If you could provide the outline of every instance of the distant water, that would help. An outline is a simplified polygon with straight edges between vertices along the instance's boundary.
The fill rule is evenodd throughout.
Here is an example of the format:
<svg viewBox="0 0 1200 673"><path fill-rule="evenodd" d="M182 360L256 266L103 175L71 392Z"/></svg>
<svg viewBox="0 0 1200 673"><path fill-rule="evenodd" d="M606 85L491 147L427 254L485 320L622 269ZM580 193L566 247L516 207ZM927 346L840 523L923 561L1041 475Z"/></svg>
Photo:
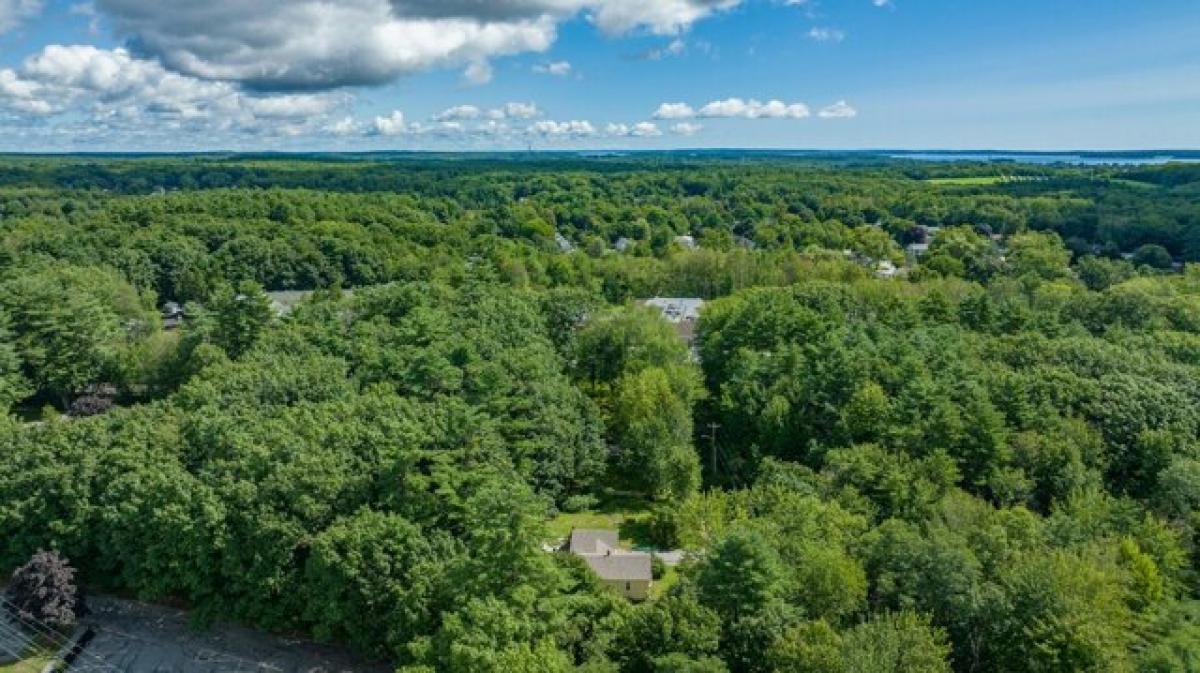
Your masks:
<svg viewBox="0 0 1200 673"><path fill-rule="evenodd" d="M891 158L938 162L1006 162L1030 164L1118 165L1159 165L1171 162L1196 162L1200 160L1193 157L1181 157L1169 154L1153 155L1118 155L1055 153L1044 154L998 153L915 152L890 154Z"/></svg>

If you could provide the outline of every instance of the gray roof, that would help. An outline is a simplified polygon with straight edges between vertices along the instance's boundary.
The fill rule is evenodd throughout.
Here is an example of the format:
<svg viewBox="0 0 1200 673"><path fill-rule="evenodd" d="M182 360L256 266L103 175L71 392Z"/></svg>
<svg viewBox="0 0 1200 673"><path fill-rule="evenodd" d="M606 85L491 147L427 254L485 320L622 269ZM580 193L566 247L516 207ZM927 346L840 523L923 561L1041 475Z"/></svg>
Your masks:
<svg viewBox="0 0 1200 673"><path fill-rule="evenodd" d="M581 556L593 571L603 580L618 581L652 580L651 554L632 552L634 553L614 553L606 555L585 555Z"/></svg>
<svg viewBox="0 0 1200 673"><path fill-rule="evenodd" d="M619 549L617 531L604 529L573 529L570 539L570 551L584 559L590 568L603 580L620 581L651 580L651 555L639 552L629 552Z"/></svg>
<svg viewBox="0 0 1200 673"><path fill-rule="evenodd" d="M570 543L570 552L581 555L590 554L603 554L609 550L618 548L618 535L616 531L603 529L574 529L571 534Z"/></svg>
<svg viewBox="0 0 1200 673"><path fill-rule="evenodd" d="M698 319L700 312L704 305L704 300L699 298L672 298L654 297L643 302L644 305L656 308L662 312L665 319L672 323L677 323L685 321L693 321Z"/></svg>

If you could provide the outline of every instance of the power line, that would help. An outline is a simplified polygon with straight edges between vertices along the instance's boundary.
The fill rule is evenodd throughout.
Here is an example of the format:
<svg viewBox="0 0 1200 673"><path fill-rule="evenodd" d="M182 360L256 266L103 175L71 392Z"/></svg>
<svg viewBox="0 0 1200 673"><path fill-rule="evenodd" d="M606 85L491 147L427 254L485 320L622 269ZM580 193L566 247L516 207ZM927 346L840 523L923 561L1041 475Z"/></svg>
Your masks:
<svg viewBox="0 0 1200 673"><path fill-rule="evenodd" d="M0 604L6 608L20 622L54 643L60 651L66 650L68 659L73 652L76 658L85 657L89 660L82 668L73 663L69 667L75 670L91 670L122 673L120 669L74 643L55 629L35 618L27 618L22 616L20 608L3 596L0 596Z"/></svg>

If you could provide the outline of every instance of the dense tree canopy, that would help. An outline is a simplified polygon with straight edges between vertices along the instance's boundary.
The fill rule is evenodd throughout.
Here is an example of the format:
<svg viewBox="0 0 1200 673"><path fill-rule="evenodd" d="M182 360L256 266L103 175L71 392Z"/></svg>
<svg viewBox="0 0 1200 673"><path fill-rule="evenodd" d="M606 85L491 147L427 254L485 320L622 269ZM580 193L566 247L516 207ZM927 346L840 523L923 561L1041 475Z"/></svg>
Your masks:
<svg viewBox="0 0 1200 673"><path fill-rule="evenodd" d="M422 159L383 156L355 160L249 157L0 159L0 566L8 574L43 549L70 557L86 587L187 604L200 621L231 620L342 644L406 671L815 672L1195 671L1200 662L1200 266L1200 177L1193 168L940 165L857 157ZM580 559L552 551L548 524L607 516L602 497L641 508L622 524L621 538L686 552L645 603L631 604L603 586ZM657 295L705 298L699 323L672 324L640 301ZM269 291L314 290L286 306Z"/></svg>

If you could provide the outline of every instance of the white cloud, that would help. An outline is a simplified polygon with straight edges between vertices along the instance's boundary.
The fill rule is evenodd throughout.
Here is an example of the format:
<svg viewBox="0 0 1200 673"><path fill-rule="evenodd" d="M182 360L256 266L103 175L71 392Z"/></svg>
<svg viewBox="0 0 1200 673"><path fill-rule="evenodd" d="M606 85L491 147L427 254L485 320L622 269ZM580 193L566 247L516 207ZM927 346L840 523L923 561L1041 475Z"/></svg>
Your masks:
<svg viewBox="0 0 1200 673"><path fill-rule="evenodd" d="M700 132L704 128L701 124L686 122L682 122L674 125L670 129L673 134L684 136L692 136Z"/></svg>
<svg viewBox="0 0 1200 673"><path fill-rule="evenodd" d="M852 118L857 116L857 110L849 105L845 100L840 100L835 103L821 109L818 114L822 118Z"/></svg>
<svg viewBox="0 0 1200 673"><path fill-rule="evenodd" d="M717 12L731 9L741 4L742 0L601 0L592 4L591 21L604 32L610 34L622 34L642 27L659 35L674 35L684 30L692 24Z"/></svg>
<svg viewBox="0 0 1200 673"><path fill-rule="evenodd" d="M341 119L335 121L325 126L323 130L331 135L340 136L347 136L359 134L363 132L363 128L361 124L351 116L346 116Z"/></svg>
<svg viewBox="0 0 1200 673"><path fill-rule="evenodd" d="M405 123L405 118L402 111L396 110L387 116L378 116L374 118L372 128L373 132L378 135L387 136L395 136L403 134L409 130Z"/></svg>
<svg viewBox="0 0 1200 673"><path fill-rule="evenodd" d="M432 116L432 120L437 121L466 120L472 120L477 119L482 115L482 111L477 107L473 105L459 105L447 109Z"/></svg>
<svg viewBox="0 0 1200 673"><path fill-rule="evenodd" d="M657 124L650 122L639 122L631 129L630 134L635 137L657 137L663 135Z"/></svg>
<svg viewBox="0 0 1200 673"><path fill-rule="evenodd" d="M536 65L532 68L535 73L552 75L562 77L568 76L572 70L572 66L570 62L566 61L558 61L549 63Z"/></svg>
<svg viewBox="0 0 1200 673"><path fill-rule="evenodd" d="M531 119L541 115L541 111L535 103L515 102L509 102L502 106L485 110L475 105L468 104L453 106L431 116L431 120L437 122L462 121L470 121L484 118L498 121L508 119Z"/></svg>
<svg viewBox="0 0 1200 673"><path fill-rule="evenodd" d="M491 111L492 118L495 119L494 113L498 112L502 112L504 118L515 119L531 119L540 116L541 112L535 103L531 103L513 102L509 102L502 108Z"/></svg>
<svg viewBox="0 0 1200 673"><path fill-rule="evenodd" d="M205 81L168 71L155 61L136 58L124 49L107 50L88 45L50 45L25 59L19 67L0 69L0 106L16 113L50 119L72 113L98 130L124 128L128 130L173 129L215 130L255 133L285 133L290 129L312 129L326 124L330 113L348 105L349 97L341 93L247 94L231 83Z"/></svg>
<svg viewBox="0 0 1200 673"><path fill-rule="evenodd" d="M846 36L845 32L839 29L826 27L812 27L808 33L808 38L821 42L842 42Z"/></svg>
<svg viewBox="0 0 1200 673"><path fill-rule="evenodd" d="M468 83L475 86L486 84L492 81L494 75L494 71L490 63L484 59L480 61L475 61L467 65L463 72L464 80Z"/></svg>
<svg viewBox="0 0 1200 673"><path fill-rule="evenodd" d="M10 31L25 20L32 17L41 11L42 0L0 0L0 34Z"/></svg>
<svg viewBox="0 0 1200 673"><path fill-rule="evenodd" d="M175 71L197 78L237 82L258 90L331 89L346 86L383 84L401 76L436 68L466 67L465 77L473 84L490 80L489 60L507 55L545 52L555 43L559 24L583 13L603 32L616 35L641 30L667 35L677 34L705 17L741 4L745 0L206 0L202 2L170 2L163 0L95 0L96 9L110 19L119 37L137 45L138 50ZM27 5L35 0L0 0L0 7Z"/></svg>
<svg viewBox="0 0 1200 673"><path fill-rule="evenodd" d="M697 116L705 118L736 118L757 119L761 118L782 119L801 119L810 116L810 112L807 106L801 103L794 103L788 104L778 100L773 100L763 103L754 99L746 100L739 98L730 98L708 103L697 112Z"/></svg>
<svg viewBox="0 0 1200 673"><path fill-rule="evenodd" d="M677 103L662 103L653 115L655 119L687 119L695 116L695 111L690 105L681 102Z"/></svg>
<svg viewBox="0 0 1200 673"><path fill-rule="evenodd" d="M475 132L482 135L496 137L511 135L512 129L505 123L494 119L490 119L476 126Z"/></svg>
<svg viewBox="0 0 1200 673"><path fill-rule="evenodd" d="M655 61L672 56L679 56L686 52L687 48L687 44L680 38L676 38L664 46L645 50L639 57L645 60L651 60Z"/></svg>
<svg viewBox="0 0 1200 673"><path fill-rule="evenodd" d="M561 121L543 120L534 123L527 128L527 134L555 138L564 138L594 136L597 132L595 128L589 121L581 120Z"/></svg>
<svg viewBox="0 0 1200 673"><path fill-rule="evenodd" d="M640 138L659 137L663 135L661 130L654 122L640 122L631 126L626 124L612 123L608 124L606 128L606 134L610 136L619 137L631 137Z"/></svg>

